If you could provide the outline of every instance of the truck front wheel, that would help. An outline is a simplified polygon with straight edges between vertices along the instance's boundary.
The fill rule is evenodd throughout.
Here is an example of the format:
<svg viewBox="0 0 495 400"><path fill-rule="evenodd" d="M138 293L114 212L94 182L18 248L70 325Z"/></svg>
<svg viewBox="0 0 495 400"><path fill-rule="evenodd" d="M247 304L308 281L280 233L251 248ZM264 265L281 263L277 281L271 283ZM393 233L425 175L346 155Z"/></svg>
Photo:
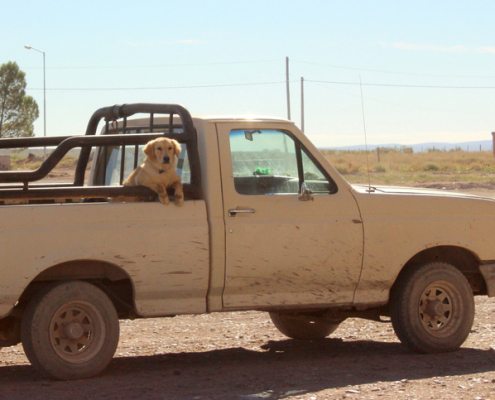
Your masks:
<svg viewBox="0 0 495 400"><path fill-rule="evenodd" d="M462 273L451 265L441 262L430 262L419 267L405 272L396 283L391 293L390 308L390 314L394 330L401 342L412 350L421 353L433 353L453 351L459 348L469 335L474 319L474 298L470 285Z"/></svg>
<svg viewBox="0 0 495 400"><path fill-rule="evenodd" d="M335 331L338 327L340 323L331 323L319 320L313 320L299 317L284 313L270 312L270 317L273 323L281 333L291 338L304 340L319 339L325 338Z"/></svg>
<svg viewBox="0 0 495 400"><path fill-rule="evenodd" d="M23 347L27 357L33 366L46 377L63 380L80 379L91 377L101 372L110 362L116 350L119 339L119 323L117 314L114 306L106 294L95 286L89 283L81 281L66 281L51 285L42 290L29 302L24 314L21 327L21 338Z"/></svg>

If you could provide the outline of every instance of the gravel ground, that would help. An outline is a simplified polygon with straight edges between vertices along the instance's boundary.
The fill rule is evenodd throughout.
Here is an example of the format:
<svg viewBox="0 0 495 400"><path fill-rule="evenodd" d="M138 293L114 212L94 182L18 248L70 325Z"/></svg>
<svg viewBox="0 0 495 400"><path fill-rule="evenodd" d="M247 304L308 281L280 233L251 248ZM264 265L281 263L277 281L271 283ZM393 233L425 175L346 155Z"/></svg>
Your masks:
<svg viewBox="0 0 495 400"><path fill-rule="evenodd" d="M329 338L307 342L288 339L278 332L271 322L267 313L255 312L220 313L195 316L181 316L173 318L121 321L121 340L115 357L105 372L95 378L71 382L51 381L42 378L29 364L20 345L0 350L0 399L64 399L68 398L147 399L385 399L495 399L495 298L477 297L476 302L476 318L471 334L460 350L452 353L429 355L413 354L400 344L393 331L391 324L352 319L346 320ZM494 191L478 192L469 189L469 192L494 197Z"/></svg>
<svg viewBox="0 0 495 400"><path fill-rule="evenodd" d="M134 399L158 398L167 399L341 399L495 399L495 300L480 296L476 301L476 319L470 337L459 351L445 354L421 355L411 353L400 344L389 323L379 323L354 319L346 320L330 338L307 342L288 339L278 332L271 322L267 313L255 312L220 313L196 316L184 316L168 319L152 319L121 322L121 340L116 356L106 371L96 378L71 382L49 381L40 377L29 364L20 345L3 349L0 355L0 399L64 399L75 396L83 398Z"/></svg>

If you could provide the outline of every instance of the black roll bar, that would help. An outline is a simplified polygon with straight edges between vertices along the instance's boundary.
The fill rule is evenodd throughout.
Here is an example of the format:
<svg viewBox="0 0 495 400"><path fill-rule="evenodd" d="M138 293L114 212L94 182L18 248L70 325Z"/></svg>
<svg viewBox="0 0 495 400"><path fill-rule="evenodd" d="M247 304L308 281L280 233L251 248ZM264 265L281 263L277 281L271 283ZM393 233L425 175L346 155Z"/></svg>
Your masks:
<svg viewBox="0 0 495 400"><path fill-rule="evenodd" d="M189 111L181 105L171 104L138 103L134 104L116 105L99 109L91 117L87 127L85 135L77 136L26 138L0 139L0 149L58 146L36 171L0 171L0 183L15 183L23 185L0 186L0 199L86 197L109 197L123 195L140 195L153 193L148 189L132 187L84 187L85 174L91 151L92 146L119 146L144 144L151 140L161 137L173 138L187 145L191 174L191 182L184 192L194 198L201 198L201 174L196 131ZM77 147L81 147L73 184L63 187L58 184L50 185L29 185L29 183L43 179L49 174L70 150ZM143 114L149 114L149 124L146 128L150 132L154 132L154 119L156 114L168 114L170 118L168 126L168 133L160 134L154 133L126 134L126 130L135 129L135 127L127 128L127 118L138 113ZM182 133L174 133L173 115L177 115L181 118ZM102 119L106 122L104 135L95 136L98 125ZM108 123L116 123L117 129L110 131ZM118 120L123 120L123 124L118 124ZM122 134L112 134L121 130Z"/></svg>

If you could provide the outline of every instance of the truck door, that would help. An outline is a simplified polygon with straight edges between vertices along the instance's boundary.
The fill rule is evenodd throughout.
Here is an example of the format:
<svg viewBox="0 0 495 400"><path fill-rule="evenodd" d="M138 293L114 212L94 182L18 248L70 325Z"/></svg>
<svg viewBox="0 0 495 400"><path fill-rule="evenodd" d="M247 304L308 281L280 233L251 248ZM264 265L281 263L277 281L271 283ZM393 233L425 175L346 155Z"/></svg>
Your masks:
<svg viewBox="0 0 495 400"><path fill-rule="evenodd" d="M223 304L225 308L280 307L308 306L322 304L339 304L352 303L354 291L357 285L362 265L363 237L361 218L354 198L346 187L338 187L327 171L285 125L253 123L246 122L246 127L240 130L238 125L217 123L220 149L226 235L226 271ZM302 182L313 194L300 197Z"/></svg>

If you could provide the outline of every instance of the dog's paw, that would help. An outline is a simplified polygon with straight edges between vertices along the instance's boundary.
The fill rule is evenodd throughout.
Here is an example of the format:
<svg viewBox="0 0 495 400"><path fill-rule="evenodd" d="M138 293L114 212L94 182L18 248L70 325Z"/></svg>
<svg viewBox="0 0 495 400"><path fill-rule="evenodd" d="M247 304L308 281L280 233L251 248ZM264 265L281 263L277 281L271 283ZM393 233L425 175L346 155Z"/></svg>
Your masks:
<svg viewBox="0 0 495 400"><path fill-rule="evenodd" d="M179 207L183 206L184 202L184 199L182 195L175 195L174 197L174 201L175 205L179 206Z"/></svg>
<svg viewBox="0 0 495 400"><path fill-rule="evenodd" d="M165 205L168 205L170 202L168 195L168 194L165 193L164 195L160 194L159 197L160 202Z"/></svg>

